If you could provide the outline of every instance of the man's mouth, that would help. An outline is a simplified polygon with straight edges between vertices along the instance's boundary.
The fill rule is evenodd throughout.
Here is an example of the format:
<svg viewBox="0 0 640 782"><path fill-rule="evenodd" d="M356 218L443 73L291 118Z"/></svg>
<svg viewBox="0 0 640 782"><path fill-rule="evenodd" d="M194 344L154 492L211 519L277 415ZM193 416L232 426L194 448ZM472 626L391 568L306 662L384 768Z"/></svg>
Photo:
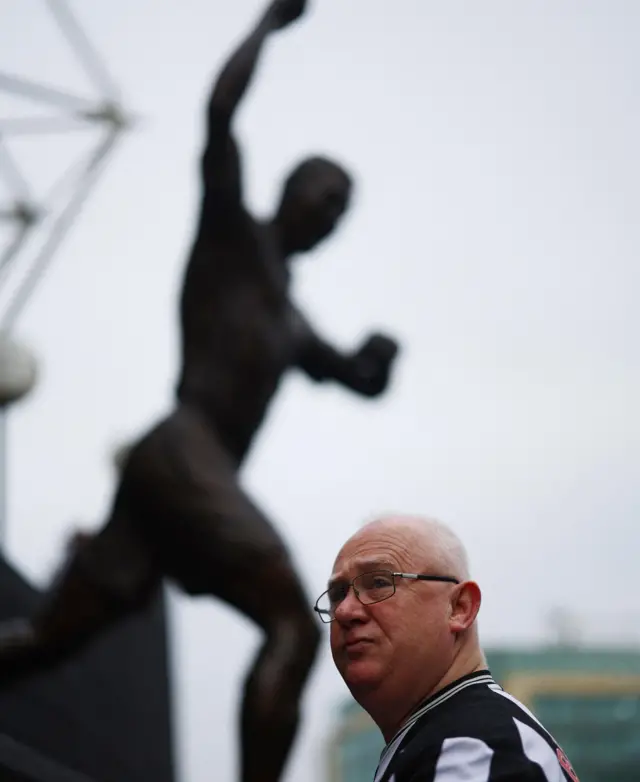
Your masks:
<svg viewBox="0 0 640 782"><path fill-rule="evenodd" d="M373 642L369 639L363 638L353 639L345 643L345 648L348 653L356 652L360 651Z"/></svg>

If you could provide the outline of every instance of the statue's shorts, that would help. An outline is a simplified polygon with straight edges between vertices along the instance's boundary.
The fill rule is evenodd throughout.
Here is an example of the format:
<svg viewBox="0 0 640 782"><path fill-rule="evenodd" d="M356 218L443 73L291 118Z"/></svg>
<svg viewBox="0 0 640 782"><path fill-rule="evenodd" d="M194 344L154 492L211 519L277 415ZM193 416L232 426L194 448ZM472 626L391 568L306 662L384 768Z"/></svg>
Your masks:
<svg viewBox="0 0 640 782"><path fill-rule="evenodd" d="M181 407L140 439L127 456L109 520L103 529L80 547L80 563L94 585L133 607L145 601L164 576L173 580L189 594L212 594L226 599L225 585L244 579L251 585L268 583L268 574L277 564L289 568L289 554L277 531L240 488L235 464L221 444L215 431L198 411Z"/></svg>

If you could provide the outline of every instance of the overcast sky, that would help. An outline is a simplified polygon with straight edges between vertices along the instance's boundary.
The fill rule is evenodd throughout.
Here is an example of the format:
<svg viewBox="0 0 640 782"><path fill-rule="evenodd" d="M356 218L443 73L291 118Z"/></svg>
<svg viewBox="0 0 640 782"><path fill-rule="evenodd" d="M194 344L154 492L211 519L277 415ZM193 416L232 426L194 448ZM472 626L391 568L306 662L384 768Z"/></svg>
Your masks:
<svg viewBox="0 0 640 782"><path fill-rule="evenodd" d="M358 187L353 209L339 234L297 268L294 294L326 334L345 348L372 328L389 330L404 346L393 387L383 401L370 403L292 375L279 395L244 472L244 483L289 540L311 596L321 591L338 547L364 518L387 509L434 514L453 525L468 545L475 575L485 592L480 629L486 643L539 641L548 635L547 612L558 605L580 614L586 629L630 637L638 625L636 556L640 542L640 415L638 223L640 50L640 5L634 0L446 0L317 0L305 20L272 40L254 86L239 116L248 200L259 215L270 212L283 173L307 151L334 154L354 172ZM40 379L33 395L16 409L10 421L8 551L30 579L44 584L74 523L97 526L104 517L114 484L109 450L156 420L171 404L177 361L176 300L198 205L197 161L202 141L204 101L215 71L264 6L257 0L136 0L107 4L92 0L72 5L140 121L117 148L94 195L18 325L18 333L40 356ZM173 624L180 761L186 782L206 782L233 778L238 689L259 637L248 623L217 602L174 597ZM97 94L75 62L41 0L4 0L0 18L0 67L92 97ZM304 726L287 779L323 780L319 758L344 688L325 653L307 694ZM96 138L78 134L59 138L18 140L11 149L40 192ZM29 103L1 98L2 116L33 114Z"/></svg>

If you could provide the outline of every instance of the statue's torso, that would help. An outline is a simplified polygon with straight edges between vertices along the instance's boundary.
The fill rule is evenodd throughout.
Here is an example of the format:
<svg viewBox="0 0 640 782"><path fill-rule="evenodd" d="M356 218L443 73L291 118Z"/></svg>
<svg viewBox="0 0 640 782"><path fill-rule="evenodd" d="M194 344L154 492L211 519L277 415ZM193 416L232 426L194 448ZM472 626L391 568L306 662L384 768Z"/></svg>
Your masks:
<svg viewBox="0 0 640 782"><path fill-rule="evenodd" d="M181 305L183 363L178 392L181 401L198 405L213 423L230 450L241 458L262 419L284 372L296 356L296 335L293 326L294 312L288 297L288 272L269 231L244 214L223 231L209 232L200 230L185 277Z"/></svg>

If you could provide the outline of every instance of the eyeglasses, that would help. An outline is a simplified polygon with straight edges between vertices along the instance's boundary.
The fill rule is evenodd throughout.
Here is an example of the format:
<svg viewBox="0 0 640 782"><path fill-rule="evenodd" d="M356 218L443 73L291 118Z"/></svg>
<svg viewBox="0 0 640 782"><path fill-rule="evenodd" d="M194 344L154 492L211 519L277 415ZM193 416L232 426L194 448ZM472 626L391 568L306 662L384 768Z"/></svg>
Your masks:
<svg viewBox="0 0 640 782"><path fill-rule="evenodd" d="M324 623L331 623L335 618L335 610L346 597L351 586L357 598L364 605L374 604L385 600L393 596L396 590L395 578L400 578L425 581L460 583L458 579L448 576L417 574L394 572L382 570L379 570L360 574L347 583L336 583L321 595L316 602L314 609Z"/></svg>

